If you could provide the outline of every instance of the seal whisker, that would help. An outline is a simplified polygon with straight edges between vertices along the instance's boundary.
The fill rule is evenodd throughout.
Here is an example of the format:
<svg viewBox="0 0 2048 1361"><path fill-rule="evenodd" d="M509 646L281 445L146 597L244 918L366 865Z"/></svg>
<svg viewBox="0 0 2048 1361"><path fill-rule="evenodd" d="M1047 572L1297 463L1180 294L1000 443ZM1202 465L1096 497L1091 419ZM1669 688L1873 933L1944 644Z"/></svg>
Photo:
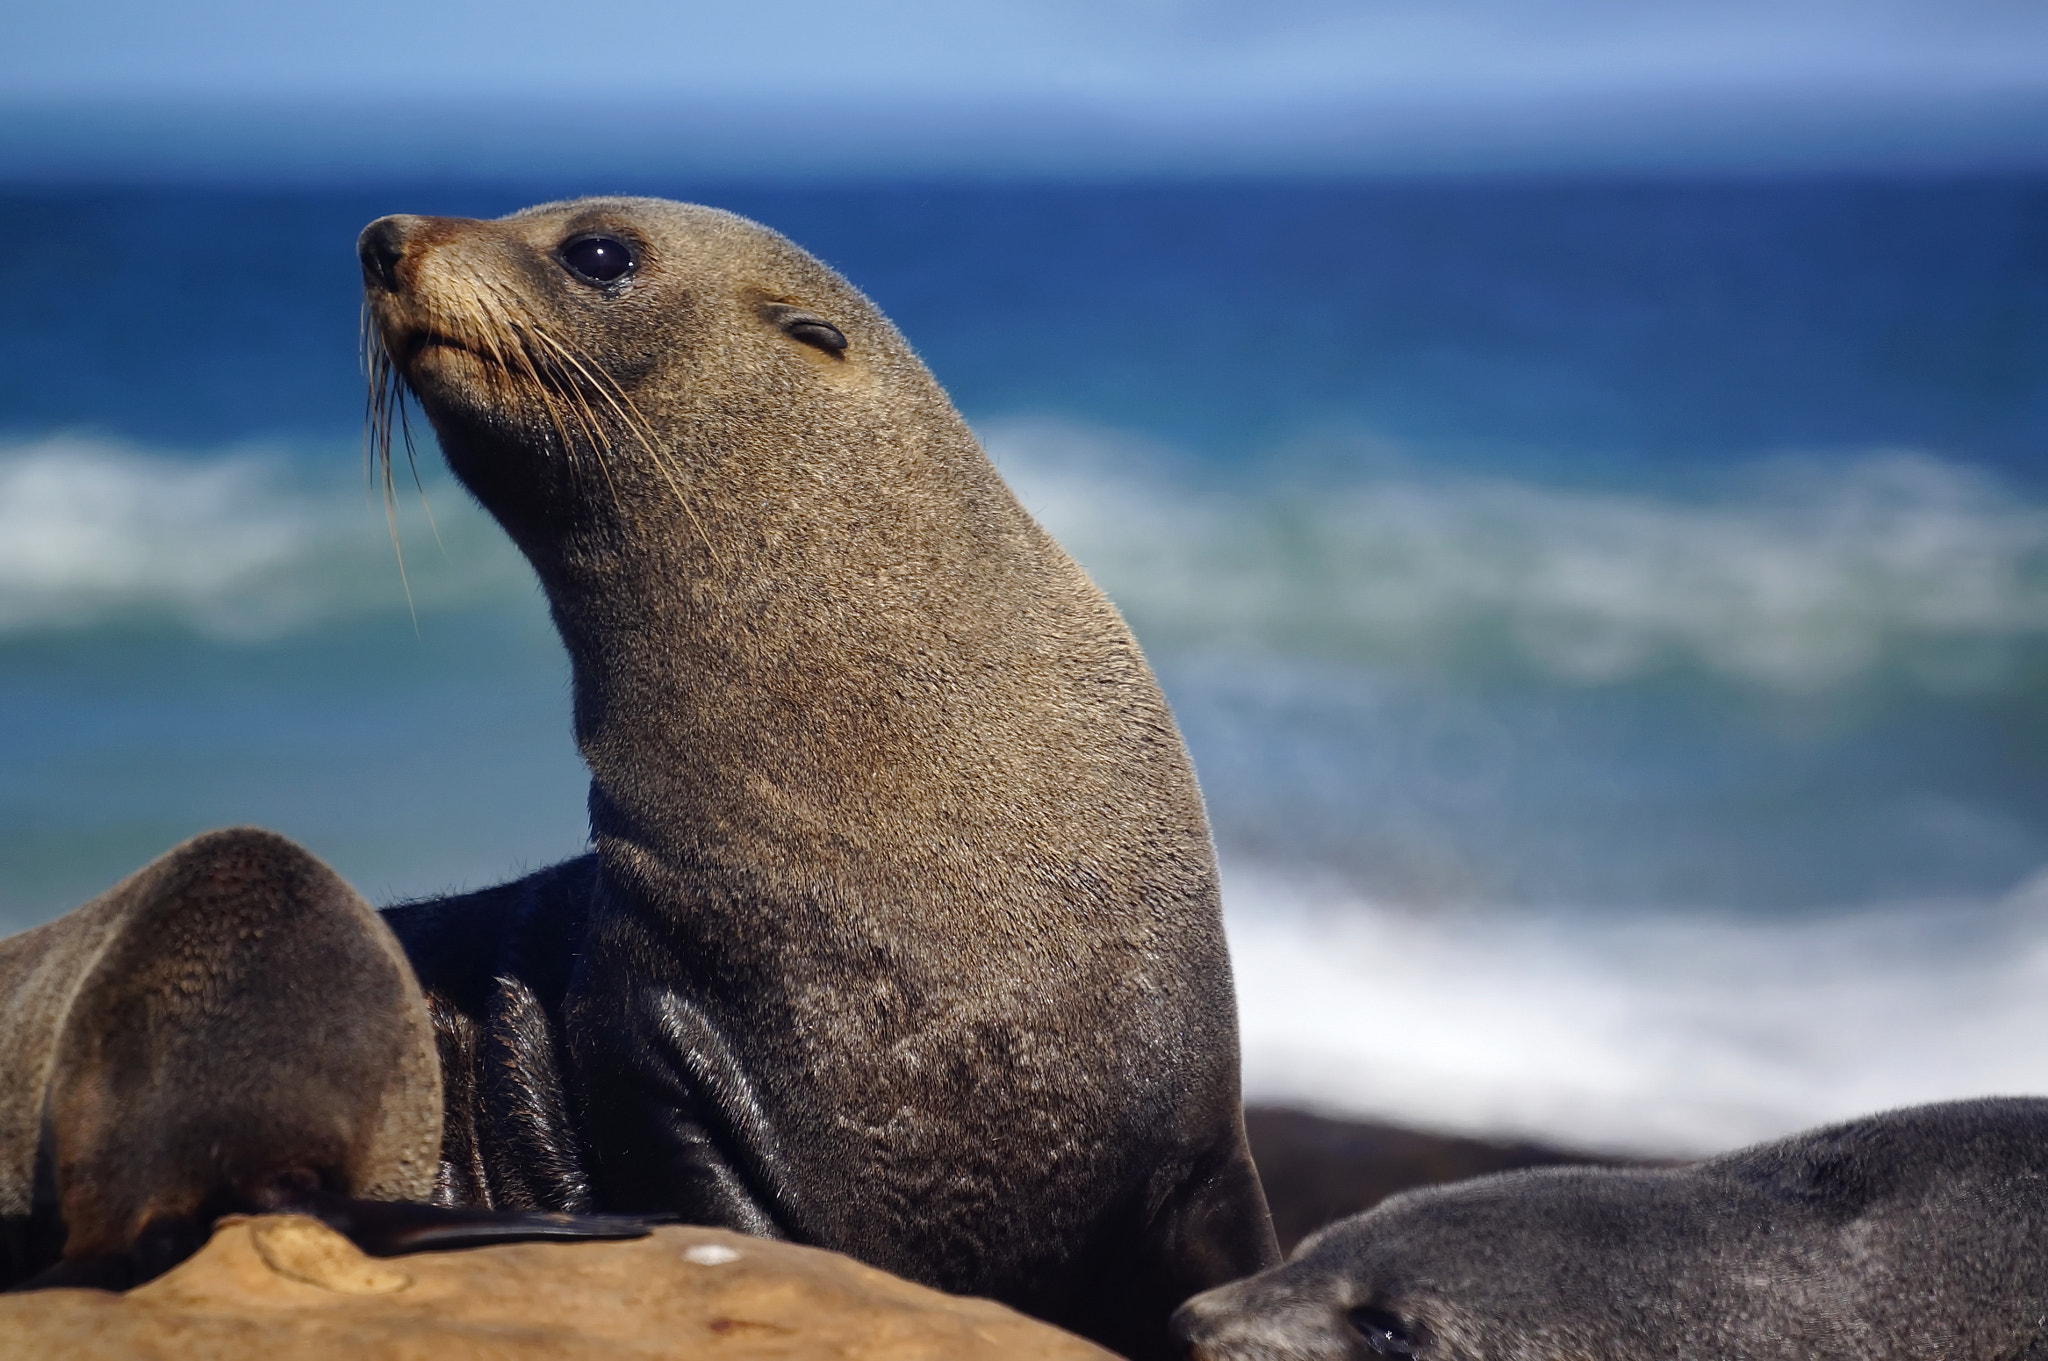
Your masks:
<svg viewBox="0 0 2048 1361"><path fill-rule="evenodd" d="M393 470L393 426L395 418L416 483L419 484L414 440L405 409L407 391L404 376L390 353L379 328L370 325L366 306L361 334L367 370L368 395L366 400L364 461L366 478L381 477L382 499L410 617L417 636L418 622L416 606L411 593L396 516ZM425 506L424 487L420 485L420 495ZM429 507L429 524L433 523Z"/></svg>
<svg viewBox="0 0 2048 1361"><path fill-rule="evenodd" d="M367 481L377 460L388 455L390 435L389 391L396 380L393 364L379 329L370 324L369 310L366 304L360 337L361 357L367 382L364 437L364 474Z"/></svg>
<svg viewBox="0 0 2048 1361"><path fill-rule="evenodd" d="M520 362L534 382L559 436L573 472L580 472L581 456L584 450L570 433L562 413L575 423L590 457L603 477L615 505L620 504L604 456L606 439L593 411L574 385L544 354L535 355L536 344L530 319L519 319L509 323L520 344Z"/></svg>
<svg viewBox="0 0 2048 1361"><path fill-rule="evenodd" d="M376 424L380 408L379 394L385 382L384 353L380 335L376 335L369 302L365 300L359 311L358 346L359 366L366 380L363 452L365 478L369 475Z"/></svg>
<svg viewBox="0 0 2048 1361"><path fill-rule="evenodd" d="M619 494L607 457L609 441L595 412L585 395L567 374L560 372L557 365L550 363L548 390L551 400L558 398L566 403L583 431L588 442L592 458L602 477L614 506L622 515L631 513L625 501ZM536 339L530 321L526 333L530 341Z"/></svg>
<svg viewBox="0 0 2048 1361"><path fill-rule="evenodd" d="M391 377L391 406L395 408L409 468L431 533L445 558L447 553L431 509L418 468L416 444L405 407L407 392L403 376L387 357L385 366ZM387 430L384 448L385 478L388 498L394 499L391 446ZM397 532L394 516L393 531L395 548L397 544Z"/></svg>
<svg viewBox="0 0 2048 1361"><path fill-rule="evenodd" d="M445 559L447 555L445 544L438 532L438 525L433 514L418 468L415 445L409 430L409 422L402 421L405 431L404 441L408 464L430 531Z"/></svg>
<svg viewBox="0 0 2048 1361"><path fill-rule="evenodd" d="M530 378L549 421L554 428L572 478L581 480L584 445L603 479L615 506L622 507L604 455L605 440L591 409L567 379L535 359L529 326L514 320L507 323L517 342L518 363ZM572 420L582 435L581 445L568 426Z"/></svg>
<svg viewBox="0 0 2048 1361"><path fill-rule="evenodd" d="M602 441L587 406L549 366L546 370L535 359L530 317L494 283L466 277L461 282L473 315L464 320L481 319L475 328L481 345L498 365L507 381L527 380L559 442L571 479L581 482L583 455L565 420L563 408L583 431L585 441L609 487L610 477L602 456Z"/></svg>
<svg viewBox="0 0 2048 1361"><path fill-rule="evenodd" d="M537 326L533 334L550 347L597 391L646 453L669 486L677 501L696 529L714 566L722 568L710 535L683 489L672 461L659 446L644 417L623 390L595 359L586 354L579 358L575 350Z"/></svg>
<svg viewBox="0 0 2048 1361"><path fill-rule="evenodd" d="M501 284L484 284L498 309L493 312L488 302L483 309L517 341L521 364L532 378L562 442L573 477L580 472L579 450L569 435L556 406L557 400L566 405L588 443L590 455L604 481L614 506L623 514L628 510L618 491L605 455L609 443L596 416L582 392L551 354L544 354L545 372L533 352L541 341L536 320Z"/></svg>
<svg viewBox="0 0 2048 1361"><path fill-rule="evenodd" d="M410 591L409 578L404 561L401 537L397 522L395 488L388 442L382 465L383 474L382 485L384 509L410 617L417 637L419 630L416 604ZM411 460L413 443L403 405L402 392L397 400L398 416L409 458Z"/></svg>

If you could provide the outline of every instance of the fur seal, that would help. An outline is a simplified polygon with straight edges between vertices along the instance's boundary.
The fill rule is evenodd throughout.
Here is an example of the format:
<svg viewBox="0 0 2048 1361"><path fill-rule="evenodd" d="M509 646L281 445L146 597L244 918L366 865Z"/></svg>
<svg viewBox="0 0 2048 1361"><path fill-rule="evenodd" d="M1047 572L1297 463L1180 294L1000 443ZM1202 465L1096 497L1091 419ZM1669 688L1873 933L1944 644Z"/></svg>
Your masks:
<svg viewBox="0 0 2048 1361"><path fill-rule="evenodd" d="M426 1200L436 1181L443 1105L433 1026L401 948L374 912L325 865L281 836L252 829L228 829L192 839L68 916L0 942L0 1242L0 1285L92 1285L118 1289L159 1274L198 1248L221 1213L292 1210L315 1213L379 1254L529 1237L637 1236L646 1226L468 1214L392 1202Z"/></svg>
<svg viewBox="0 0 2048 1361"><path fill-rule="evenodd" d="M1233 1000L1206 819L1180 736L1133 638L1106 599L1016 502L933 378L878 310L831 270L777 234L726 212L650 199L602 198L540 206L494 221L394 216L370 224L359 243L374 337L373 418L411 391L432 423L448 464L534 565L573 665L574 733L591 771L592 854L506 886L387 912L438 1009L449 1099L441 1198L450 1202L678 1212L691 1221L826 1246L944 1290L991 1296L1135 1356L1163 1354L1169 1311L1189 1294L1278 1260L1269 1219L1243 1136Z"/></svg>
<svg viewBox="0 0 2048 1361"><path fill-rule="evenodd" d="M1176 1315L1174 1328L1196 1361L1313 1361L1386 1357L1466 1361L1666 1361L1687 1357L1748 1361L2029 1361L2048 1356L2048 1098L2005 1098L1948 1103L1883 1113L1671 1169L1553 1168L1510 1173L1401 1194L1306 1241L1287 1265L1190 1300Z"/></svg>

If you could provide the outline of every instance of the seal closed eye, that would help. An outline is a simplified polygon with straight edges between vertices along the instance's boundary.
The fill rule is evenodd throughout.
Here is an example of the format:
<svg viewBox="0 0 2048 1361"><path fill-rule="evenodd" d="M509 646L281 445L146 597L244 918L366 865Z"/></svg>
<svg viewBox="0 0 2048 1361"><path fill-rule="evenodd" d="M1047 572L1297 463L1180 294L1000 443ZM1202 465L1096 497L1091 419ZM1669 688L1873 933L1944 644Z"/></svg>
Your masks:
<svg viewBox="0 0 2048 1361"><path fill-rule="evenodd" d="M790 321L785 324L785 330L795 339L836 355L842 353L847 347L847 339L837 328L822 320L803 318Z"/></svg>
<svg viewBox="0 0 2048 1361"><path fill-rule="evenodd" d="M803 309L783 304L769 304L762 309L763 317L793 339L836 357L842 356L848 346L848 339L837 326Z"/></svg>
<svg viewBox="0 0 2048 1361"><path fill-rule="evenodd" d="M494 890L393 908L387 916L432 997L448 1098L439 1198L449 1204L678 1213L692 1221L818 1244L955 1293L991 1296L1137 1357L1165 1357L1169 1311L1190 1294L1274 1262L1278 1252L1242 1132L1234 1003L1207 825L1180 735L1135 642L1109 602L1019 505L908 342L846 281L775 232L713 209L640 198L542 205L497 221L394 216L367 227L360 249L383 364L421 402L453 472L508 531L536 569L572 662L575 737L591 770L592 855ZM558 266L592 286L630 257L630 286L588 307L580 290L539 287ZM462 338L465 349L416 344L421 333Z"/></svg>

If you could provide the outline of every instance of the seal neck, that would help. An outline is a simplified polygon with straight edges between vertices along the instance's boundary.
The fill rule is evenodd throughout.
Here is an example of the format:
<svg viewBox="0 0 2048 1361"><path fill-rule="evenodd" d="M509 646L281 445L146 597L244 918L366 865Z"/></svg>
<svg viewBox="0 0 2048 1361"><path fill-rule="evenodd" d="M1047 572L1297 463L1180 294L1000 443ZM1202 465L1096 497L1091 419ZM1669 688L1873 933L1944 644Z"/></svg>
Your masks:
<svg viewBox="0 0 2048 1361"><path fill-rule="evenodd" d="M690 502L638 502L638 513L591 520L532 552L574 667L575 736L593 775L592 830L609 870L663 899L662 876L686 865L693 886L724 878L745 898L803 896L824 883L901 903L1022 859L1069 863L1100 832L1077 823L1093 789L1108 803L1130 761L1164 759L1174 768L1135 787L1193 789L1169 719L1123 623L1069 558L1023 512L963 429L960 444L816 486L698 483ZM1126 732L1133 716L1171 749L1132 753ZM977 884L973 899L1003 899Z"/></svg>

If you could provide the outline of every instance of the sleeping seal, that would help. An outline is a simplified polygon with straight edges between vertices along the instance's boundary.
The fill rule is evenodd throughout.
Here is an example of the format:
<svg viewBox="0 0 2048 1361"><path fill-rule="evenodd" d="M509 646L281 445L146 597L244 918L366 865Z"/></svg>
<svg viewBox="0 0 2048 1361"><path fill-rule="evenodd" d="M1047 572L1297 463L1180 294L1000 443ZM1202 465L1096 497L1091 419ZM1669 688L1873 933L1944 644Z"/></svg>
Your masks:
<svg viewBox="0 0 2048 1361"><path fill-rule="evenodd" d="M1307 1240L1287 1265L1194 1298L1175 1315L1174 1329L1197 1361L1302 1361L1394 1357L1433 1361L1909 1361L2035 1361L2048 1356L2048 1099L2008 1097L1941 1104L1884 1113L1672 1169L1554 1168L1511 1173L1398 1195Z"/></svg>
<svg viewBox="0 0 2048 1361"><path fill-rule="evenodd" d="M1170 1310L1190 1294L1278 1260L1269 1219L1243 1137L1234 1008L1205 813L1178 732L1133 638L1103 595L1017 504L939 387L888 321L843 279L780 236L728 213L650 199L602 198L541 206L495 221L389 216L367 227L359 246L380 366L421 402L451 468L533 563L573 665L574 733L590 769L593 854L494 890L395 908L388 915L438 1010L449 1101L441 1197L453 1203L676 1211L693 1221L825 1246L941 1289L991 1296L1135 1356L1163 1353ZM397 388L372 389L387 420Z"/></svg>
<svg viewBox="0 0 2048 1361"><path fill-rule="evenodd" d="M320 1216L378 1254L539 1237L633 1237L647 1232L640 1222L468 1212L393 1203L425 1200L435 1184L443 1106L432 1023L400 947L375 913L324 864L282 837L251 829L228 829L192 839L69 915L0 943L0 1284L129 1286L166 1270L201 1245L222 1213L296 1210Z"/></svg>

